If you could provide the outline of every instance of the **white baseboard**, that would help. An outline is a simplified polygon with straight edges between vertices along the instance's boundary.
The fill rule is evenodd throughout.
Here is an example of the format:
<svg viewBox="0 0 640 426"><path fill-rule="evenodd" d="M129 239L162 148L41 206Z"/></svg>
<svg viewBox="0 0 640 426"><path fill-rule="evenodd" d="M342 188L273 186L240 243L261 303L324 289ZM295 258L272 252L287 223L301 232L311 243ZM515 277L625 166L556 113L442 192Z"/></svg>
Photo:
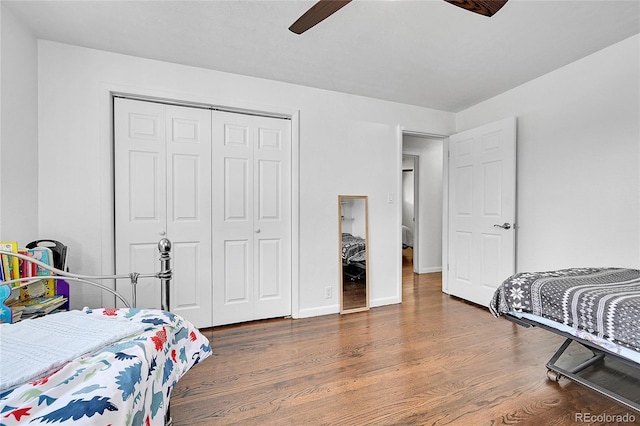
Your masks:
<svg viewBox="0 0 640 426"><path fill-rule="evenodd" d="M340 312L339 304L331 305L313 308L305 309L299 309L297 316L294 316L294 318L306 318L331 314L335 314Z"/></svg>
<svg viewBox="0 0 640 426"><path fill-rule="evenodd" d="M401 303L401 300L397 297L393 297L383 298L379 298L371 300L370 301L370 307L377 307Z"/></svg>
<svg viewBox="0 0 640 426"><path fill-rule="evenodd" d="M441 266L439 267L438 267L421 268L418 274L431 273L438 272L442 272L442 268Z"/></svg>
<svg viewBox="0 0 640 426"><path fill-rule="evenodd" d="M293 318L297 319L314 317L319 316L339 313L340 311L339 305L329 305L320 307L305 309L300 309L298 313ZM374 299L370 301L370 307L378 307L388 305L401 303L398 297L390 297L388 298L384 298Z"/></svg>

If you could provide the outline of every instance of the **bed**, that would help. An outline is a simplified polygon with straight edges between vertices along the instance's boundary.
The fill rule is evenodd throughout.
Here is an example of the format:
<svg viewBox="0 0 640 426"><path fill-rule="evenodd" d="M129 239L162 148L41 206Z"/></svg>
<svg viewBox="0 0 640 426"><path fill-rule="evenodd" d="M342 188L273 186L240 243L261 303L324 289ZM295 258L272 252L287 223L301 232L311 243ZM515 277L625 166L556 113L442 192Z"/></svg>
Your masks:
<svg viewBox="0 0 640 426"><path fill-rule="evenodd" d="M366 240L361 237L352 235L351 233L342 233L342 246L341 251L342 255L343 273L348 278L353 281L360 280L364 280L366 276L366 261L367 257L366 250Z"/></svg>
<svg viewBox="0 0 640 426"><path fill-rule="evenodd" d="M121 307L77 310L57 313L0 326L0 425L67 423L93 425L162 425L171 423L169 407L171 392L180 378L201 361L211 355L210 343L190 322L164 308L169 306L168 288L171 278L169 251L170 243L165 239L159 245L161 252L161 271L153 274L132 273L128 276L134 285L139 276L156 276L166 288L163 292L163 309L143 309L132 307ZM56 274L55 278L89 283L91 277L76 275L49 267ZM126 299L105 286L93 283L115 294L126 305ZM97 277L97 279L114 278L119 279L123 276Z"/></svg>
<svg viewBox="0 0 640 426"><path fill-rule="evenodd" d="M527 327L536 326L565 337L565 341L547 364L549 379L557 381L564 377L586 386L636 411L640 411L640 401L635 396L623 395L617 390L592 381L587 374L582 373L602 365L606 359L631 368L633 372L640 372L640 270L624 268L573 268L553 271L518 273L505 280L495 292L489 306L490 311L497 317L501 316L517 324ZM591 357L568 367L565 360L561 365L559 360L573 343L590 350Z"/></svg>
<svg viewBox="0 0 640 426"><path fill-rule="evenodd" d="M413 231L408 226L404 225L402 225L402 245L403 249L412 248L413 248L414 244L414 242Z"/></svg>

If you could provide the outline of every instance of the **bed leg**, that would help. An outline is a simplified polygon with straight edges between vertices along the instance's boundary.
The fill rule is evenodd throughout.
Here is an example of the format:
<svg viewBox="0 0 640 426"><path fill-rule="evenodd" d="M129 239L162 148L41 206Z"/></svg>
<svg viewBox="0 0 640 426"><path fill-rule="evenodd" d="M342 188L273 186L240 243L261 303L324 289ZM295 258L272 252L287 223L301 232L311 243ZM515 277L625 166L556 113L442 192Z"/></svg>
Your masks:
<svg viewBox="0 0 640 426"><path fill-rule="evenodd" d="M172 426L173 420L172 422L172 418L170 414L170 404L165 415L165 420L164 425L167 426Z"/></svg>
<svg viewBox="0 0 640 426"><path fill-rule="evenodd" d="M627 407L640 412L640 403L631 400L619 394L612 390L599 385L578 374L580 372L591 366L604 361L606 354L603 352L579 342L583 346L592 352L593 357L574 367L568 370L556 365L556 362L574 340L568 338L549 361L546 365L547 369L547 378L552 381L557 382L563 377L580 384L610 398L619 403Z"/></svg>
<svg viewBox="0 0 640 426"><path fill-rule="evenodd" d="M568 373L575 374L579 373L587 368L596 364L603 361L605 357L604 353L593 348L584 346L592 352L593 356L589 359L567 371ZM562 355L573 341L573 339L567 339L557 351L547 364L547 368L562 375L555 363ZM558 379L554 381L558 381Z"/></svg>

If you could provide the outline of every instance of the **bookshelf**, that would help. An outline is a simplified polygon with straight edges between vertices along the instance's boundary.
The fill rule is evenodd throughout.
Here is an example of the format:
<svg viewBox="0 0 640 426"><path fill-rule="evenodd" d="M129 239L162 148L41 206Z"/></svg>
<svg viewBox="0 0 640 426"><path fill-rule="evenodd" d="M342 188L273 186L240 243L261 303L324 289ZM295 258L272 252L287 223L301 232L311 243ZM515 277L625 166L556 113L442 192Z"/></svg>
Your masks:
<svg viewBox="0 0 640 426"><path fill-rule="evenodd" d="M68 309L68 282L52 277L50 267L62 271L67 270L67 247L55 240L39 240L29 243L22 249L16 241L0 242L0 323L13 323L26 319L46 315L55 311Z"/></svg>

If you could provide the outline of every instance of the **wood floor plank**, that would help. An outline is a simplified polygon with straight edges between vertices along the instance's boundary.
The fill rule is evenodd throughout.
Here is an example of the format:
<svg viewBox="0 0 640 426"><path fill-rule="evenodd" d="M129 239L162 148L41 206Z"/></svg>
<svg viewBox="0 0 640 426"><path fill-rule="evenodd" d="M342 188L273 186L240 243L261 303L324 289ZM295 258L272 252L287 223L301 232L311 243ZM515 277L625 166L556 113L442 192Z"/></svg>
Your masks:
<svg viewBox="0 0 640 426"><path fill-rule="evenodd" d="M640 415L579 385L563 380L559 384L547 380L545 364L562 342L562 338L541 329L525 329L493 316L485 309L442 294L440 274L413 274L409 265L403 272L403 303L342 316L337 314L305 319L276 319L202 330L212 343L213 355L198 365L183 378L173 391L171 412L175 426L208 425L467 425L533 424L557 425L574 424L576 413L620 415L631 413L638 422ZM625 380L633 393L638 379Z"/></svg>

